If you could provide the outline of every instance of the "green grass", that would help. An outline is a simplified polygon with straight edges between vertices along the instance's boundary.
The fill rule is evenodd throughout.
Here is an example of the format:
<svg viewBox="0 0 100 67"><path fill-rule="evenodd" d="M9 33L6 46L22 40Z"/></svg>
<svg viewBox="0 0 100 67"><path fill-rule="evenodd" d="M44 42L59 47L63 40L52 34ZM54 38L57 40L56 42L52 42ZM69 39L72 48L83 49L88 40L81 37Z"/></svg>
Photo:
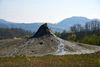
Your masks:
<svg viewBox="0 0 100 67"><path fill-rule="evenodd" d="M36 56L32 57L19 56L13 57L1 57L0 60L0 67L100 67L100 53L94 53L96 54L92 54L80 55L69 55L59 56L47 55L49 56L35 57Z"/></svg>
<svg viewBox="0 0 100 67"><path fill-rule="evenodd" d="M83 43L95 45L99 45L100 47L100 36L95 36L97 35L93 36L86 36L80 39L79 41Z"/></svg>

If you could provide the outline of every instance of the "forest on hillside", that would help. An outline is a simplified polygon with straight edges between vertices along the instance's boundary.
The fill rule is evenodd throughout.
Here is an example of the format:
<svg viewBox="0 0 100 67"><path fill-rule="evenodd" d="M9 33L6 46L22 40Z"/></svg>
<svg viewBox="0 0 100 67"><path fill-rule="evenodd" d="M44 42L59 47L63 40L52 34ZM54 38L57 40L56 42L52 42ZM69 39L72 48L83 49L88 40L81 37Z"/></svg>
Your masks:
<svg viewBox="0 0 100 67"><path fill-rule="evenodd" d="M0 28L0 40L3 39L8 39L17 38L21 38L30 37L28 36L32 35L32 33L28 31L22 30L24 29L14 28Z"/></svg>
<svg viewBox="0 0 100 67"><path fill-rule="evenodd" d="M78 42L89 44L96 45L100 45L100 21L96 19L93 19L95 20L90 20L92 21L88 22L83 26L80 24L76 24L70 27L70 32L63 31L62 33L56 32L55 34L61 38L67 40Z"/></svg>

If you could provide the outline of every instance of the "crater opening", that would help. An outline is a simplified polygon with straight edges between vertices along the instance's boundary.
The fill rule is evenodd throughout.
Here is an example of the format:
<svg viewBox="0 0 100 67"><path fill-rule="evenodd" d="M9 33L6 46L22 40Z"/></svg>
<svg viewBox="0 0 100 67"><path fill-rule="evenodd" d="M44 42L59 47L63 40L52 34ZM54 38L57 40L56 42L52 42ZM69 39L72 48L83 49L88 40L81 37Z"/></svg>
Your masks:
<svg viewBox="0 0 100 67"><path fill-rule="evenodd" d="M44 44L42 43L44 42L39 42L40 45Z"/></svg>

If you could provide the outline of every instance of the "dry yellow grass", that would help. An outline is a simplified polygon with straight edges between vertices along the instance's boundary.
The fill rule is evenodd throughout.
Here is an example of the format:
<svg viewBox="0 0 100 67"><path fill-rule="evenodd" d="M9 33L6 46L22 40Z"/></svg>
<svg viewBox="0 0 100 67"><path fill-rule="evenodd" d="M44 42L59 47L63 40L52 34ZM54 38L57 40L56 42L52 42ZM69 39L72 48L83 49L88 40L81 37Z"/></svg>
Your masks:
<svg viewBox="0 0 100 67"><path fill-rule="evenodd" d="M87 55L89 54L85 55L71 55L59 56L55 56L51 55L39 57L27 57L23 56L9 57L0 58L0 67L100 67L100 53L94 53L96 54L91 54Z"/></svg>

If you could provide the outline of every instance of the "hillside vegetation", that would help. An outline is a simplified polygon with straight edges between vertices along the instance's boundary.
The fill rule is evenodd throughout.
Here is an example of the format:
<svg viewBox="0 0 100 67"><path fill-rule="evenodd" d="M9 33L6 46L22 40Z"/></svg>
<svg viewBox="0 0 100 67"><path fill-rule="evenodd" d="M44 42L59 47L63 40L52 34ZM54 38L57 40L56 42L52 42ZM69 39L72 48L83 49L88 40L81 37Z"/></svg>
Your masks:
<svg viewBox="0 0 100 67"><path fill-rule="evenodd" d="M64 32L60 33L56 32L55 34L61 38L67 40L78 42L89 44L95 45L99 45L100 47L100 21L95 19L96 20L93 20L89 22L88 22L83 26L80 24L76 24L70 27L70 32L62 31Z"/></svg>
<svg viewBox="0 0 100 67"><path fill-rule="evenodd" d="M0 28L0 39L9 39L17 37L17 38L21 38L29 36L32 34L31 32L23 30L24 29L12 28Z"/></svg>

